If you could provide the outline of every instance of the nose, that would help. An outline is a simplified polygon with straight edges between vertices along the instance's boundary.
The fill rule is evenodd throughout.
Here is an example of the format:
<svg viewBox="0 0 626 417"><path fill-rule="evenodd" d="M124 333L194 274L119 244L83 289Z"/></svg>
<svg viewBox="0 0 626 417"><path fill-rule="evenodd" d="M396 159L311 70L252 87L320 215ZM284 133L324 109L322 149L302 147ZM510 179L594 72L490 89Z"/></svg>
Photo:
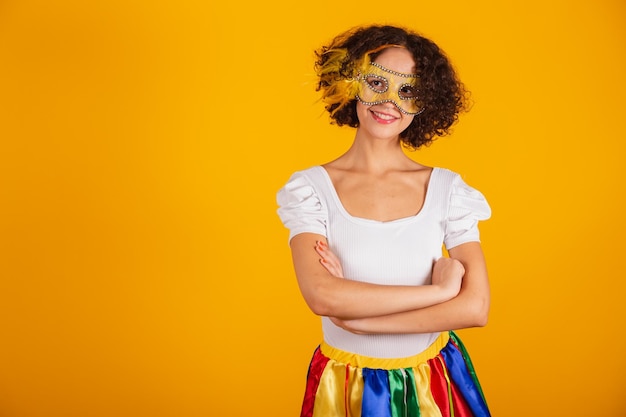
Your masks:
<svg viewBox="0 0 626 417"><path fill-rule="evenodd" d="M383 103L381 103L381 104L385 110L398 111L400 111L400 109L398 105L395 101L387 101Z"/></svg>

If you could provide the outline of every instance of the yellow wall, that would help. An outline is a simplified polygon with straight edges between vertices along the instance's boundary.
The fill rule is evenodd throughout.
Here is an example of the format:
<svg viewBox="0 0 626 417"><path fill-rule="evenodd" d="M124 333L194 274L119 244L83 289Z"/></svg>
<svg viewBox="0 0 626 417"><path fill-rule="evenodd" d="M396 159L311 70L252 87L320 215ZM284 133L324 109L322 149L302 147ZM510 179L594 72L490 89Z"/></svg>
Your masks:
<svg viewBox="0 0 626 417"><path fill-rule="evenodd" d="M626 6L623 1L419 1L412 11L405 2L257 2L175 1L4 1L0 3L0 413L1 417L293 416L298 414L308 360L320 336L317 319L307 310L295 284L286 240L288 235L275 214L275 193L293 171L334 158L350 144L352 131L329 126L313 88L312 50L343 29L362 23L394 23L413 27L438 42L448 52L473 95L475 105L450 136L412 155L421 162L455 169L488 197L495 215L481 227L492 279L493 307L488 327L460 332L471 350L494 416L624 416L623 376L626 371L624 324L624 184L626 68Z"/></svg>

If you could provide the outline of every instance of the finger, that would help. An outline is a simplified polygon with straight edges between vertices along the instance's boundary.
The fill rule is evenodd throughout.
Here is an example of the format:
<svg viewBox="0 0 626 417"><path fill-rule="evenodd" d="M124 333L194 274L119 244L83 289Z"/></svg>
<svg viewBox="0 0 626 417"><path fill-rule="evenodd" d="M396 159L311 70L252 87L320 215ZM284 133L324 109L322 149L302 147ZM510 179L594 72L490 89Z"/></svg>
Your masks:
<svg viewBox="0 0 626 417"><path fill-rule="evenodd" d="M322 257L320 260L319 258L319 263L330 273L332 274L331 267Z"/></svg>
<svg viewBox="0 0 626 417"><path fill-rule="evenodd" d="M328 254L329 251L323 246L322 242L318 241L314 249L315 249L316 253L324 258L327 258Z"/></svg>
<svg viewBox="0 0 626 417"><path fill-rule="evenodd" d="M323 255L324 253L324 258L330 261L335 263L340 264L339 258L334 254L334 252L329 249L327 248L329 247L321 247Z"/></svg>
<svg viewBox="0 0 626 417"><path fill-rule="evenodd" d="M335 266L324 259L320 259L319 261L320 263L331 275L336 276L337 276L338 272Z"/></svg>
<svg viewBox="0 0 626 417"><path fill-rule="evenodd" d="M316 252L323 258L330 262L335 264L340 265L340 262L337 256L322 242L318 242L318 243L315 248Z"/></svg>
<svg viewBox="0 0 626 417"><path fill-rule="evenodd" d="M322 241L316 241L315 249L317 254L321 257L320 262L332 275L343 278L343 272L340 260L328 247L326 243Z"/></svg>

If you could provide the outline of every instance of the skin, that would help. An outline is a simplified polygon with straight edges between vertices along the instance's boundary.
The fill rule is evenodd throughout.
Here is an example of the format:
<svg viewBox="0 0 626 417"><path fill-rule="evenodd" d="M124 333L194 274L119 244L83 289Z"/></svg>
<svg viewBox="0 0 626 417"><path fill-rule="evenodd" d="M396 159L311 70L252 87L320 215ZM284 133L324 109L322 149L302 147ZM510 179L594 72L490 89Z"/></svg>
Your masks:
<svg viewBox="0 0 626 417"><path fill-rule="evenodd" d="M325 237L310 233L303 233L295 236L290 242L294 266L299 286L305 300L314 313L329 317L339 326L351 332L365 334L434 332L482 325L486 323L489 306L489 288L485 263L480 244L476 242L463 244L449 250L450 258L441 258L433 264L432 285L414 286L378 285L345 279L338 258L329 250ZM416 163L404 154L398 135L411 123L414 116L403 114L392 102L369 106L357 102L357 112L360 122L351 148L337 159L324 165L345 209L353 216L385 222L416 215L423 205L432 168ZM389 48L381 53L375 61L387 68L404 73L415 73L415 63L410 53L404 48Z"/></svg>
<svg viewBox="0 0 626 417"><path fill-rule="evenodd" d="M343 319L331 317L332 321L340 327L358 334L427 333L473 327L486 326L489 308L489 287L486 268L482 250L478 241L460 245L450 250L450 256L460 261L465 270L461 289L457 296L448 301L425 308L387 315L357 319ZM340 265L335 256L330 251L317 249L321 257L321 263L330 270L340 270ZM433 273L433 278L441 261L447 258L441 258L435 265Z"/></svg>

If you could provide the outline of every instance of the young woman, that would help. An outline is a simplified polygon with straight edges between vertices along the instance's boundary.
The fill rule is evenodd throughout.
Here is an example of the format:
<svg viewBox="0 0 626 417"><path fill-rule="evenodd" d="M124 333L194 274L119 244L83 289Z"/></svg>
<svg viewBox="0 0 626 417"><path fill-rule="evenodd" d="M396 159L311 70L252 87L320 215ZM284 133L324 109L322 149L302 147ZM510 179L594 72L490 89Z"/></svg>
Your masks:
<svg viewBox="0 0 626 417"><path fill-rule="evenodd" d="M481 193L466 184L456 172L424 166L407 157L402 148L416 149L447 133L464 107L465 92L447 58L433 42L406 29L389 26L370 26L347 31L317 51L318 88L334 123L356 127L354 142L347 152L331 162L295 173L278 193L279 215L290 232L290 243L296 275L304 299L315 314L322 316L323 340L315 352L309 370L301 416L489 416L489 411L468 354L453 329L485 326L489 308L489 288L486 267L479 239L478 221L489 218L491 210ZM444 244L450 257L441 257Z"/></svg>

